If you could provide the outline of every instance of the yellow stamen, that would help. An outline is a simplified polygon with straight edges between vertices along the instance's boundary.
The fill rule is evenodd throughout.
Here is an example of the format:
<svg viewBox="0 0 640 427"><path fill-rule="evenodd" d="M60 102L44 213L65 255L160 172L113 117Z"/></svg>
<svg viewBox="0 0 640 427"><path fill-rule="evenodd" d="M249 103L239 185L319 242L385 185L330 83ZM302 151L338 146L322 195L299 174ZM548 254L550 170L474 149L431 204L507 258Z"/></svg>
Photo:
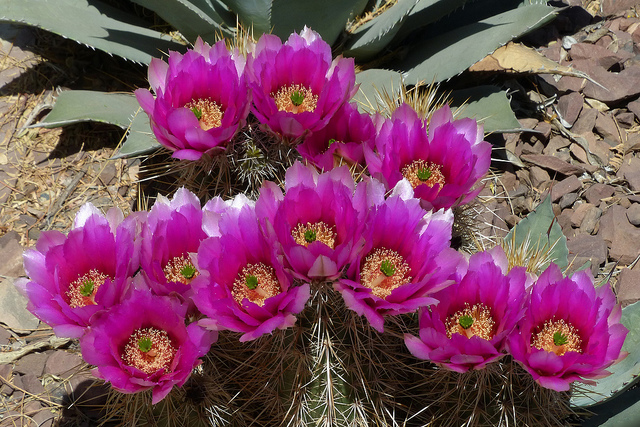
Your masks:
<svg viewBox="0 0 640 427"><path fill-rule="evenodd" d="M320 220L319 222L313 223L308 222L305 224L299 223L293 229L291 233L296 243L306 247L311 243L315 241L320 241L332 249L334 249L336 236L335 227L328 225Z"/></svg>
<svg viewBox="0 0 640 427"><path fill-rule="evenodd" d="M233 284L232 295L237 302L241 305L244 298L260 306L264 305L265 300L273 296L280 294L282 290L275 274L275 270L271 267L258 262L257 264L247 264L242 270Z"/></svg>
<svg viewBox="0 0 640 427"><path fill-rule="evenodd" d="M131 335L123 351L122 360L126 365L134 367L149 375L154 373L161 369L165 369L166 372L170 371L172 363L177 351L173 345L166 331L151 327L136 329ZM143 346L141 342L148 345ZM148 346L149 341L152 343Z"/></svg>
<svg viewBox="0 0 640 427"><path fill-rule="evenodd" d="M430 187L440 184L441 189L445 183L445 178L441 171L442 166L420 159L414 161L402 168L401 172L404 178L406 178L411 184L413 188L415 188L420 185L425 184ZM425 179L420 178L425 176L429 176Z"/></svg>
<svg viewBox="0 0 640 427"><path fill-rule="evenodd" d="M295 85L283 86L279 88L277 92L271 93L271 97L275 100L278 110L295 113L299 113L313 111L316 109L318 98L309 88L298 84ZM300 97L302 98L302 102L295 102L293 101Z"/></svg>
<svg viewBox="0 0 640 427"><path fill-rule="evenodd" d="M189 285L193 279L199 275L198 271L193 266L193 264L188 256L182 255L184 256L173 257L165 266L163 270L167 281L182 283L186 285Z"/></svg>
<svg viewBox="0 0 640 427"><path fill-rule="evenodd" d="M221 108L216 102L209 98L203 99L196 99L189 102L184 107L192 110L198 119L201 127L205 131L213 128L217 128L221 126L221 122L223 115Z"/></svg>
<svg viewBox="0 0 640 427"><path fill-rule="evenodd" d="M491 315L490 309L481 303L476 304L470 307L468 303L465 303L465 308L456 312L448 317L445 322L445 327L449 338L456 333L468 337L476 336L489 341L494 335L493 331L495 323Z"/></svg>
<svg viewBox="0 0 640 427"><path fill-rule="evenodd" d="M361 283L372 290L373 295L383 299L390 295L394 289L411 281L410 268L408 264L401 255L392 250L384 248L377 248L367 255L364 260L362 266L360 276Z"/></svg>
<svg viewBox="0 0 640 427"><path fill-rule="evenodd" d="M66 292L66 295L69 300L69 306L72 308L84 307L90 305L96 305L95 296L100 286L108 279L113 280L111 277L94 269L81 276L70 284Z"/></svg>
<svg viewBox="0 0 640 427"><path fill-rule="evenodd" d="M533 334L532 343L532 347L554 353L561 356L568 351L572 351L582 353L582 341L576 328L564 319L559 320L547 320L542 326L537 328L537 332Z"/></svg>

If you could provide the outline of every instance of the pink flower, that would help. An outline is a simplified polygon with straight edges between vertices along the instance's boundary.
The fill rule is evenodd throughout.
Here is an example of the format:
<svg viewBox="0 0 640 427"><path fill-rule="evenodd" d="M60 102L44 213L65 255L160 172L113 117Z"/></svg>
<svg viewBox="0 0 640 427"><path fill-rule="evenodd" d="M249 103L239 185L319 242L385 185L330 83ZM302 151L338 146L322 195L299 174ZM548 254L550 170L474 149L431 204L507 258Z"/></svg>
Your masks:
<svg viewBox="0 0 640 427"><path fill-rule="evenodd" d="M133 215L125 220L120 210L113 208L104 216L91 203L83 205L76 216L73 227L67 236L57 231L43 232L35 247L24 252L24 268L30 280L20 280L16 284L29 300L27 308L42 321L50 325L58 336L78 338L100 313L118 303L128 292L131 278L139 266L139 215Z"/></svg>
<svg viewBox="0 0 640 427"><path fill-rule="evenodd" d="M408 104L403 104L392 114L391 119L378 121L378 134L375 140L375 151L365 147L365 155L370 174L384 181L389 190L402 180L407 180L413 188L416 197L422 199L422 205L426 210L448 208L467 203L479 193L480 189L472 189L488 171L490 165L491 145L483 140L483 132L474 119L453 120L450 108L445 106L435 112L429 121L427 134L427 123L419 119L417 114Z"/></svg>
<svg viewBox="0 0 640 427"><path fill-rule="evenodd" d="M367 228L363 234L365 244L363 249L347 271L346 278L336 282L333 287L341 293L348 307L366 318L377 331L383 332L384 316L408 313L438 301L430 295L452 283L462 258L461 254L450 248L451 230L453 219L452 211L442 212L426 212L421 208L417 199L404 200L397 196L393 196L377 207L370 217L366 219Z"/></svg>
<svg viewBox="0 0 640 427"><path fill-rule="evenodd" d="M353 59L339 58L332 61L330 46L320 38L319 34L305 27L300 34L293 33L283 45L277 36L265 34L258 40L252 62L248 64L252 76L251 83L254 105L252 110L260 122L266 125L274 132L288 138L298 138L309 132L314 132L324 127L342 104L349 100L356 93L354 64Z"/></svg>
<svg viewBox="0 0 640 427"><path fill-rule="evenodd" d="M130 297L98 319L80 341L83 359L88 363L97 366L92 372L95 376L111 383L114 388L123 393L135 393L152 388L152 403L156 404L170 392L173 386L183 386L194 368L200 364L199 358L207 353L212 345L217 339L217 334L204 330L195 323L185 326L187 306L172 298L152 295L146 288L133 291Z"/></svg>
<svg viewBox="0 0 640 427"><path fill-rule="evenodd" d="M230 330L243 333L239 341L249 341L278 329L284 329L293 325L296 320L296 316L304 307L310 296L310 288L308 284L300 286L292 286L291 277L286 273L282 264L282 255L276 251L273 240L266 237L260 230L255 211L252 206L246 205L239 209L228 209L223 215L219 224L221 237L210 237L203 241L198 252L198 263L201 274L192 283L195 293L194 301L197 307L207 318L198 321L201 325L213 330Z"/></svg>
<svg viewBox="0 0 640 427"><path fill-rule="evenodd" d="M526 299L525 284L526 278L524 268L515 268L507 273L507 259L501 247L497 246L490 251L477 253L471 256L466 274L454 284L433 295L440 302L436 305L421 309L419 338L409 334L405 334L405 343L412 354L421 359L428 360L452 370L463 373L471 369L480 369L503 356L506 340L524 313L524 303Z"/></svg>
<svg viewBox="0 0 640 427"><path fill-rule="evenodd" d="M372 146L376 131L370 115L358 112L356 105L352 103L345 103L335 114L326 126L307 137L302 144L298 145L297 149L303 158L307 160L322 170L328 171L342 164L364 164L364 156L363 145Z"/></svg>
<svg viewBox="0 0 640 427"><path fill-rule="evenodd" d="M334 280L340 275L344 267L354 259L361 246L360 242L355 240L364 226L362 218L368 208L357 204L355 184L347 166L341 167L319 175L313 167L306 167L297 162L287 170L285 182L285 195L275 183L265 182L256 205L256 211L265 228L272 230L283 250L287 266L296 277L306 281L317 279Z"/></svg>
<svg viewBox="0 0 640 427"><path fill-rule="evenodd" d="M179 188L171 201L160 196L149 212L143 232L143 238L141 256L141 266L143 271L148 279L147 283L156 295L168 295L173 294L180 295L183 301L190 301L193 293L190 283L199 273L194 258L201 241L207 237L204 228L203 221L207 218L200 206L200 201L195 195L184 188Z"/></svg>
<svg viewBox="0 0 640 427"><path fill-rule="evenodd" d="M625 357L627 353L621 353L621 349L628 331L620 322L622 309L617 305L615 296L608 284L595 288L589 270L574 273L572 277L564 278L558 266L551 264L541 275L531 289L531 300L523 319L519 324L519 333L513 334L508 341L508 348L514 359L520 363L541 386L558 391L569 391L571 382L578 381L594 385L592 380L611 375L605 369Z"/></svg>
<svg viewBox="0 0 640 427"><path fill-rule="evenodd" d="M244 72L245 59L237 53L232 54L226 47L224 39L211 47L198 38L194 48L183 55L177 52L170 52L168 64L158 59L152 59L149 69L149 82L156 95L155 99L149 90L139 89L135 91L137 99L143 109L149 116L153 133L161 144L171 150L175 158L191 160L198 160L202 155L226 144L246 122L250 107L250 95Z"/></svg>

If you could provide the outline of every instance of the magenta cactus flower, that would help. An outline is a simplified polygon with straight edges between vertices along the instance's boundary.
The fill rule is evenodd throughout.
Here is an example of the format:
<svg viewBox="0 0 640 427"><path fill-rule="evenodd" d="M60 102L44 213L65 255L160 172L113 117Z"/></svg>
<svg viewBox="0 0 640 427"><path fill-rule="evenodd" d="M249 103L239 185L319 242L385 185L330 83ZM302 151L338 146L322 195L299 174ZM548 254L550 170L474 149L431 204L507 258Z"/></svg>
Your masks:
<svg viewBox="0 0 640 427"><path fill-rule="evenodd" d="M203 223L204 217L198 197L184 188L179 188L171 201L160 196L149 212L142 236L141 267L148 280L148 286L158 295L176 294L181 296L183 300L189 302L193 294L190 283L199 274L196 264L193 259L198 249L201 241L207 237Z"/></svg>
<svg viewBox="0 0 640 427"><path fill-rule="evenodd" d="M252 74L251 83L254 104L252 111L261 123L265 124L274 132L286 138L295 139L324 127L342 104L349 100L356 93L354 61L350 58L337 58L332 61L331 48L317 33L306 27L299 34L293 33L284 44L277 36L266 34L260 37L255 47L253 59L248 68Z"/></svg>
<svg viewBox="0 0 640 427"><path fill-rule="evenodd" d="M551 264L541 275L531 289L531 299L523 319L519 324L519 333L512 334L508 340L508 348L513 358L523 366L542 387L558 391L569 391L571 382L578 381L594 385L592 380L611 375L606 369L627 355L621 349L628 331L626 327L620 323L621 315L621 307L617 305L615 296L608 284L596 288L589 270L575 272L572 277L564 277L557 265Z"/></svg>
<svg viewBox="0 0 640 427"><path fill-rule="evenodd" d="M303 143L297 146L298 151L304 159L321 169L327 171L343 164L351 165L356 164L364 164L364 156L363 145L372 146L376 131L370 115L358 111L356 105L352 103L345 103L334 115L325 127L313 133L305 139Z"/></svg>
<svg viewBox="0 0 640 427"><path fill-rule="evenodd" d="M223 215L219 223L221 236L209 238L203 241L198 252L198 263L201 274L192 283L195 293L194 301L197 307L207 318L198 321L201 325L213 330L222 330L226 329L242 333L240 341L249 341L278 329L284 329L293 325L296 321L296 316L304 307L310 296L310 285L293 286L291 276L285 272L282 262L282 256L275 248L275 242L261 232L255 211L252 206L246 205L239 209L228 209Z"/></svg>
<svg viewBox="0 0 640 427"><path fill-rule="evenodd" d="M514 268L507 272L508 263L502 247L496 246L491 251L477 253L471 256L466 274L458 282L432 295L440 302L436 305L421 309L419 321L419 338L409 334L405 334L405 343L412 354L418 358L427 360L454 371L462 373L472 369L480 369L504 356L506 340L524 314L524 306L527 295L525 289L526 276L524 267Z"/></svg>
<svg viewBox="0 0 640 427"><path fill-rule="evenodd" d="M383 332L384 316L407 313L438 302L431 295L454 282L463 256L450 247L451 231L453 216L451 211L441 212L424 212L417 199L404 200L397 196L393 196L377 207L367 220L367 229L363 232L364 248L348 269L345 278L338 280L333 287L342 294L347 307L364 316L377 331Z"/></svg>
<svg viewBox="0 0 640 427"><path fill-rule="evenodd" d="M111 383L116 390L123 393L134 393L152 389L152 403L156 404L164 398L174 386L182 386L189 377L193 369L200 364L199 358L205 355L217 338L217 333L208 331L194 323L186 326L185 321L187 306L176 299L164 296L156 296L144 289L137 289L132 292L130 297L110 310L96 321L80 341L83 360L97 367L91 371L95 376Z"/></svg>
<svg viewBox="0 0 640 427"><path fill-rule="evenodd" d="M375 151L365 147L365 156L369 171L375 177L382 180L390 190L401 180L407 180L413 189L416 198L421 199L423 207L428 210L454 207L468 202L480 192L480 188L473 189L490 168L491 145L483 140L483 129L472 119L454 120L450 109L447 105L434 112L427 125L408 104L402 104L392 115L390 119L378 120L378 132L375 142Z"/></svg>
<svg viewBox="0 0 640 427"><path fill-rule="evenodd" d="M266 182L256 203L256 211L259 218L263 218L263 226L272 230L283 250L285 257L285 264L295 277L306 281L317 280L334 280L340 275L344 267L354 259L362 244L354 239L359 236L364 225L362 218L368 207L354 205L355 183L346 165L321 174L312 167L307 167L298 162L287 170L285 181L286 194L284 196L277 184Z"/></svg>
<svg viewBox="0 0 640 427"><path fill-rule="evenodd" d="M27 249L24 254L24 268L29 279L17 280L16 285L28 299L28 309L38 318L51 326L57 336L77 338L83 335L96 316L118 303L127 293L130 287L131 278L139 267L139 249L140 215L132 215L125 220L121 211L113 207L105 216L88 202L78 211L72 228L67 236L58 231L44 231L33 249Z"/></svg>
<svg viewBox="0 0 640 427"><path fill-rule="evenodd" d="M183 55L177 52L170 52L168 64L158 59L152 59L149 69L149 82L156 95L155 99L149 90L139 89L134 92L143 110L149 115L152 131L160 143L173 152L172 156L179 159L198 160L205 153L209 153L218 147L224 148L226 143L232 139L239 129L245 125L251 103L249 88L244 74L245 58L237 53L231 53L227 48L223 39L211 47L198 38L194 48Z"/></svg>

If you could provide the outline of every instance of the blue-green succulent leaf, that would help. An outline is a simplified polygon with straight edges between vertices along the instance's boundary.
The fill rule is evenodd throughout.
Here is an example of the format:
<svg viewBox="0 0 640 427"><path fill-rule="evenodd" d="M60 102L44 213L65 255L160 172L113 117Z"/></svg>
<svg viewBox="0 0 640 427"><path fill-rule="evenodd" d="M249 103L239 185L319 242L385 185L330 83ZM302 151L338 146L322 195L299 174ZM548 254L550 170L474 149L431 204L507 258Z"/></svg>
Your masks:
<svg viewBox="0 0 640 427"><path fill-rule="evenodd" d="M195 4L195 1L183 0L165 0L161 1L153 0L131 0L134 2L153 11L174 27L188 40L192 42L199 36L204 40L211 43L215 41L216 35L220 35L231 36L232 34L230 30L222 25L224 20L214 11L206 1L198 0L198 3L202 3L208 9L202 9Z"/></svg>
<svg viewBox="0 0 640 427"><path fill-rule="evenodd" d="M522 128L511 108L509 100L505 92L496 86L484 85L462 90L454 91L450 94L453 101L453 106L462 107L457 118L466 117L475 119L484 126L485 133L515 131ZM464 106L461 105L466 102Z"/></svg>
<svg viewBox="0 0 640 427"><path fill-rule="evenodd" d="M402 75L395 71L380 69L369 69L356 74L356 83L360 85L358 91L352 99L358 103L358 109L362 112L373 114L381 103L379 99L379 94L385 92L391 95L398 92L402 84Z"/></svg>
<svg viewBox="0 0 640 427"><path fill-rule="evenodd" d="M597 380L595 386L581 384L578 391L574 392L571 398L571 404L575 406L586 407L596 404L602 403L624 391L636 384L640 375L640 334L638 328L640 321L640 302L637 302L622 309L622 313L621 322L630 330L625 340L622 350L629 353L625 359L607 369L613 375Z"/></svg>
<svg viewBox="0 0 640 427"><path fill-rule="evenodd" d="M244 27L250 31L253 29L253 35L257 38L264 33L270 33L272 28L271 17L272 0L220 0L228 6L231 11L237 14L240 21Z"/></svg>
<svg viewBox="0 0 640 427"><path fill-rule="evenodd" d="M467 25L419 42L411 49L410 54L397 64L398 70L407 72L406 77L406 84L414 84L421 81L427 83L444 81L461 73L493 51L513 39L543 25L553 19L557 9L553 7L539 4L533 4L507 11L472 24Z"/></svg>
<svg viewBox="0 0 640 427"><path fill-rule="evenodd" d="M547 196L545 200L537 206L535 210L529 214L510 230L504 240L508 242L515 242L514 248L524 244L528 241L528 247L535 252L539 250L548 251L550 260L559 266L562 271L568 266L568 254L567 241L557 220L553 211L551 201L551 197ZM547 266L542 266L542 271Z"/></svg>
<svg viewBox="0 0 640 427"><path fill-rule="evenodd" d="M320 34L327 43L332 45L344 30L348 21L361 13L368 2L364 0L273 0L271 12L271 23L273 27L273 33L285 39L293 32L299 32L305 25Z"/></svg>
<svg viewBox="0 0 640 427"><path fill-rule="evenodd" d="M397 39L403 38L410 32L428 25L441 19L462 6L469 0L419 0L415 7L412 9L398 34Z"/></svg>
<svg viewBox="0 0 640 427"><path fill-rule="evenodd" d="M170 50L181 50L184 46L175 42L170 37L145 27L147 24L131 15L95 0L0 0L0 21L10 22L38 27L94 48L137 62L147 64L154 57L158 57Z"/></svg>
<svg viewBox="0 0 640 427"><path fill-rule="evenodd" d="M398 32L416 4L418 0L400 0L390 8L355 30L350 40L345 48L344 54L348 56L352 56L361 61L366 61L372 59L384 49L393 39Z"/></svg>

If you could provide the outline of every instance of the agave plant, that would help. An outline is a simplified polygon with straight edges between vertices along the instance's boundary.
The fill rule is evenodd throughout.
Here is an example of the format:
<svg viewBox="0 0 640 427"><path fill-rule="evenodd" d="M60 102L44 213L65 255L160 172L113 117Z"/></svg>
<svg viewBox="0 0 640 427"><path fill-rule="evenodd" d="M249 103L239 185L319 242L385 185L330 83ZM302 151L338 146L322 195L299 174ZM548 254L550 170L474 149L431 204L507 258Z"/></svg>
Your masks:
<svg viewBox="0 0 640 427"><path fill-rule="evenodd" d="M199 37L210 43L221 37L232 38L238 35L237 23L250 30L255 39L268 31L282 38L307 26L319 33L333 48L334 53L354 58L362 70L356 78L361 85L357 98L362 108L376 109L379 99L376 91L392 93L403 84L411 86L420 83L443 82L461 73L502 45L545 24L554 18L556 9L543 0L368 0L334 0L319 2L308 0L264 0L252 2L237 0L170 0L166 1L130 0L152 11L174 29L170 36L150 29L148 23L98 0L34 0L27 2L19 0L0 0L0 20L39 27L93 48L142 64L171 50L180 51ZM95 92L68 92L60 94L53 110L39 125L53 127L81 121L102 121L129 129L128 138L118 154L124 156L152 151L158 146L148 132L149 124L144 114L136 115L139 106L132 95ZM451 94L456 105L469 102L462 114L482 121L487 132L512 130L520 128L504 92L493 86L482 86Z"/></svg>

